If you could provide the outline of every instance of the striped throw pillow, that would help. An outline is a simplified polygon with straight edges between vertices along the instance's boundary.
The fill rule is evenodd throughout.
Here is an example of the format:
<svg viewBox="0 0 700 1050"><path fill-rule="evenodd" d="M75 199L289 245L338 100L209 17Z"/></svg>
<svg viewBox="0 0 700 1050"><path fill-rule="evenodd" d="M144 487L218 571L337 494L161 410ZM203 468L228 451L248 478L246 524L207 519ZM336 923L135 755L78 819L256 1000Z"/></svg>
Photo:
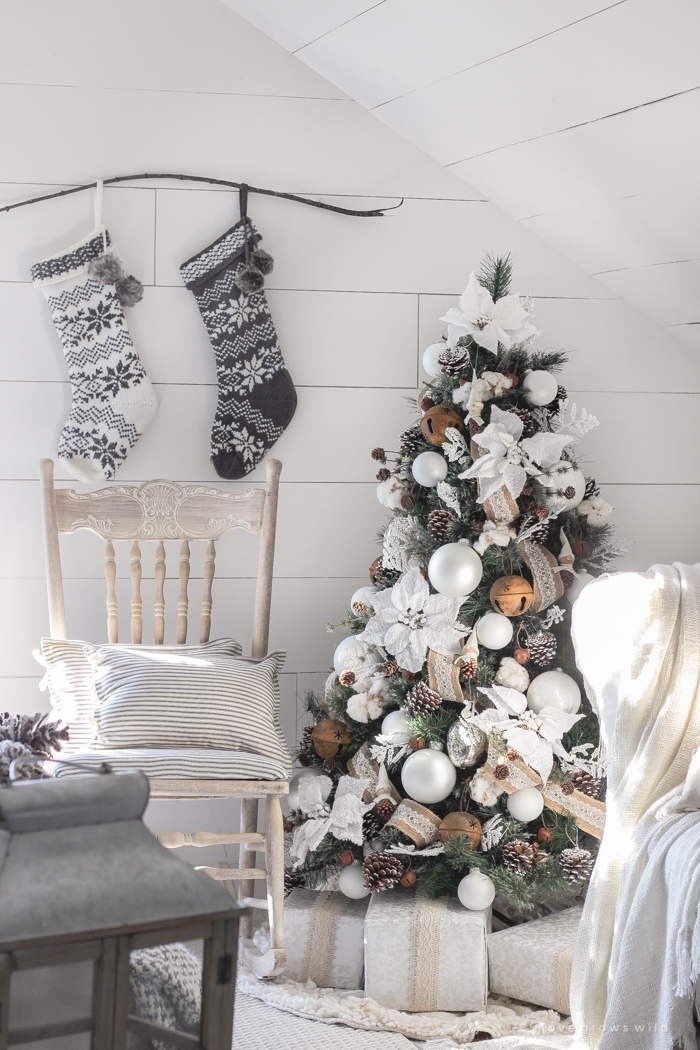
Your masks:
<svg viewBox="0 0 700 1050"><path fill-rule="evenodd" d="M86 641L44 638L41 641L41 652L35 650L33 656L47 670L40 687L48 690L52 706L51 717L55 720L60 719L69 725L70 739L60 753L67 755L89 746L94 736L94 713L96 702L92 685L93 669L84 652ZM167 646L137 646L126 644L103 647L117 650L195 653L224 657L241 657L242 647L237 640L224 638L199 645Z"/></svg>
<svg viewBox="0 0 700 1050"><path fill-rule="evenodd" d="M291 758L279 725L279 674L286 658L285 651L276 651L261 659L229 659L203 654L184 654L178 651L163 652L117 651L112 648L85 646L85 655L94 668L93 684L98 703L95 712L99 745L108 748L189 748L247 752L278 761L291 773Z"/></svg>

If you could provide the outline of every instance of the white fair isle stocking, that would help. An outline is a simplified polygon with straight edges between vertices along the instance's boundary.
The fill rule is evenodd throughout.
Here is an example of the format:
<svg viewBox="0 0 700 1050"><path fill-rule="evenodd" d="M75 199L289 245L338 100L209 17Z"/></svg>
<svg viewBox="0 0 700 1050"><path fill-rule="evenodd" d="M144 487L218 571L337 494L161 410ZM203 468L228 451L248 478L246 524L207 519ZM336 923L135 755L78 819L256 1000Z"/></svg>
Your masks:
<svg viewBox="0 0 700 1050"><path fill-rule="evenodd" d="M151 384L132 342L125 320L122 304L136 301L140 296L140 285L132 277L125 277L107 230L100 225L88 237L59 254L31 267L32 278L47 298L55 325L62 342L72 388L72 408L59 439L58 459L73 476L86 483L111 479L156 413L157 403Z"/></svg>

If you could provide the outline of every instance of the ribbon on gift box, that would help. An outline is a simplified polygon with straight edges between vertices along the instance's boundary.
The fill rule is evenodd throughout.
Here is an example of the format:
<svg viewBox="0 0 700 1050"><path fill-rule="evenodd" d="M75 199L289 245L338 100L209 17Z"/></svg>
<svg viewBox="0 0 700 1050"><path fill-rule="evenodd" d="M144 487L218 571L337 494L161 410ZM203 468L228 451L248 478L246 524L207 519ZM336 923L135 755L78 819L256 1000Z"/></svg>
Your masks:
<svg viewBox="0 0 700 1050"><path fill-rule="evenodd" d="M440 960L442 945L442 925L447 911L448 897L432 899L428 896L425 886L421 886L417 893L411 919L410 1003L410 1010L418 1013L438 1010L439 994Z"/></svg>
<svg viewBox="0 0 700 1050"><path fill-rule="evenodd" d="M442 819L425 807L411 799L401 801L391 818L387 822L385 826L395 828L411 839L419 851L438 839L438 831Z"/></svg>
<svg viewBox="0 0 700 1050"><path fill-rule="evenodd" d="M489 747L487 759L483 769L493 776L497 765L507 764L509 776L498 781L499 785L509 794L527 787L537 786L541 788L546 807L559 814L573 817L581 830L600 840L602 836L605 820L606 810L605 803L591 798L576 789L570 794L565 794L560 785L550 780L542 787L542 780L538 773L520 759L502 761L493 742L489 740Z"/></svg>

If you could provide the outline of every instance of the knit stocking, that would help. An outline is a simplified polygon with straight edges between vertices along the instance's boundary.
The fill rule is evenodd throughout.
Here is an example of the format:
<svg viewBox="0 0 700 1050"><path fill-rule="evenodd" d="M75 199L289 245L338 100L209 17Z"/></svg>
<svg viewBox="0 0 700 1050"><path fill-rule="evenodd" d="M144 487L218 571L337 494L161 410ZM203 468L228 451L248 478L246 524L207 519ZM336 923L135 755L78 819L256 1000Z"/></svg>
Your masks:
<svg viewBox="0 0 700 1050"><path fill-rule="evenodd" d="M135 278L125 276L106 229L100 225L87 238L61 253L31 267L33 282L40 286L49 303L54 323L62 342L72 388L72 408L59 439L58 459L73 476L86 483L111 479L156 413L157 404L154 392L127 329L122 304L131 305L142 297L141 286Z"/></svg>
<svg viewBox="0 0 700 1050"><path fill-rule="evenodd" d="M218 475L227 479L238 479L252 471L283 432L293 417L298 398L283 359L262 284L264 275L255 266L256 260L268 273L272 262L269 256L254 247L261 238L246 215L242 201L242 219L208 247L180 267L185 285L194 293L215 354L218 383L218 404L211 435L211 459Z"/></svg>

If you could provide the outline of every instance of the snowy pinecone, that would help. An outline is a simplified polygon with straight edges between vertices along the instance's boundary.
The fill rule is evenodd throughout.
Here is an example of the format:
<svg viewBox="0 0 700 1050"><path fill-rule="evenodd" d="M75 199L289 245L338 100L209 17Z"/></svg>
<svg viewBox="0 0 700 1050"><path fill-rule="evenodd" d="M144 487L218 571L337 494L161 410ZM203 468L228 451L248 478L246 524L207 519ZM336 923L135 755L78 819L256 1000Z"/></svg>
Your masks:
<svg viewBox="0 0 700 1050"><path fill-rule="evenodd" d="M6 712L0 715L0 740L9 740L23 744L35 753L48 756L52 751L60 750L63 743L69 740L69 727L58 722L50 721L47 714L37 713L33 715L23 714L12 714Z"/></svg>
<svg viewBox="0 0 700 1050"><path fill-rule="evenodd" d="M575 847L564 849L560 855L559 860L564 879L572 886L585 881L590 877L593 865L593 859L591 854L588 850Z"/></svg>
<svg viewBox="0 0 700 1050"><path fill-rule="evenodd" d="M286 868L284 872L284 897L286 901L294 888L303 888L305 885L305 879L303 873L292 868Z"/></svg>
<svg viewBox="0 0 700 1050"><path fill-rule="evenodd" d="M397 570L392 569L379 565L374 569L372 583L379 589L384 589L392 586L398 578L399 574Z"/></svg>
<svg viewBox="0 0 700 1050"><path fill-rule="evenodd" d="M572 779L575 789L593 799L598 791L599 781L588 772L581 770L573 774Z"/></svg>
<svg viewBox="0 0 700 1050"><path fill-rule="evenodd" d="M382 666L382 674L388 677L394 674L398 671L398 666L397 662L393 659L387 659Z"/></svg>
<svg viewBox="0 0 700 1050"><path fill-rule="evenodd" d="M553 403L554 407L558 407L558 403L568 398L568 394L567 390L563 386L559 385L557 389L557 393Z"/></svg>
<svg viewBox="0 0 700 1050"><path fill-rule="evenodd" d="M400 436L400 450L403 455L409 457L414 455L420 451L425 445L425 439L419 426L413 426L403 431Z"/></svg>
<svg viewBox="0 0 700 1050"><path fill-rule="evenodd" d="M370 854L365 858L363 866L364 878L364 886L372 890L386 890L397 884L403 874L404 865L398 857L390 853L384 852L375 852Z"/></svg>
<svg viewBox="0 0 700 1050"><path fill-rule="evenodd" d="M443 702L440 694L431 689L425 682L420 682L410 690L406 697L405 704L405 708L409 716L426 716L436 709Z"/></svg>
<svg viewBox="0 0 700 1050"><path fill-rule="evenodd" d="M528 540L537 543L544 543L548 537L549 529L549 524L548 520L541 520L537 514L528 514L522 521L519 532L523 532L531 527L535 527L528 534Z"/></svg>
<svg viewBox="0 0 700 1050"><path fill-rule="evenodd" d="M299 752L300 756L306 756L310 758L316 755L311 736L314 726L305 726L303 729Z"/></svg>
<svg viewBox="0 0 700 1050"><path fill-rule="evenodd" d="M441 545L446 542L447 531L452 518L451 512L441 509L437 509L430 512L428 519L427 527L430 536L433 541Z"/></svg>
<svg viewBox="0 0 700 1050"><path fill-rule="evenodd" d="M362 821L362 834L365 841L374 839L378 834L383 824L376 812L376 807L367 811L364 815Z"/></svg>
<svg viewBox="0 0 700 1050"><path fill-rule="evenodd" d="M523 437L531 436L535 429L535 425L531 411L525 408L520 408L512 407L507 410L519 418L523 424Z"/></svg>
<svg viewBox="0 0 700 1050"><path fill-rule="evenodd" d="M594 478L586 478L586 483L583 500L590 500L600 495L600 489Z"/></svg>
<svg viewBox="0 0 700 1050"><path fill-rule="evenodd" d="M522 876L526 875L534 866L547 860L551 854L539 849L536 843L532 844L524 841L515 839L503 848L502 857L504 865L515 874Z"/></svg>
<svg viewBox="0 0 700 1050"><path fill-rule="evenodd" d="M468 367L470 363L470 358L468 350L464 347L457 346L453 348L445 348L438 357L438 363L443 373L444 374L453 378L459 377L464 369Z"/></svg>
<svg viewBox="0 0 700 1050"><path fill-rule="evenodd" d="M530 660L540 667L547 667L554 659L557 652L557 644L555 635L548 631L540 631L530 636L527 647L530 654Z"/></svg>

